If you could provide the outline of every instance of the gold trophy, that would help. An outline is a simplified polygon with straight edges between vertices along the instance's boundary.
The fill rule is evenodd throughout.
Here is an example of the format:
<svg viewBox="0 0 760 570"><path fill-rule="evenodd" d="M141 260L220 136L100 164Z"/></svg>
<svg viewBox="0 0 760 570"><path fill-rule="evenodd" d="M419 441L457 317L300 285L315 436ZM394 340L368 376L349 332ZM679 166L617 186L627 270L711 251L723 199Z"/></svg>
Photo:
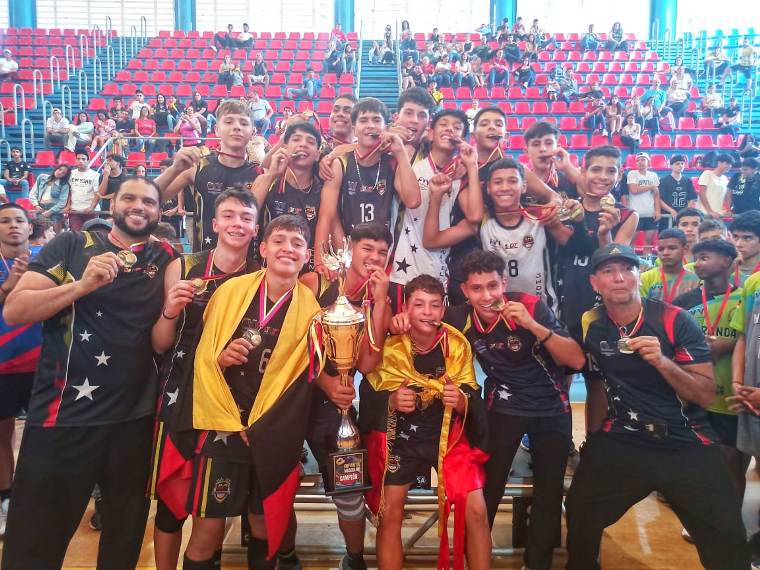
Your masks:
<svg viewBox="0 0 760 570"><path fill-rule="evenodd" d="M351 305L345 293L346 268L351 262L351 253L349 247L349 240L345 238L342 249L335 250L330 239L328 252L321 243L321 256L323 263L328 269L338 272L338 296L334 304L320 312L316 318L321 322L325 346L326 357L337 369L342 384L346 386L353 382L352 371L358 358L360 348L366 325L365 314ZM368 490L370 488L367 467L367 451L360 448L360 433L348 410L340 410L341 419L336 439L337 451L331 454L328 465L329 477L324 483L327 495Z"/></svg>

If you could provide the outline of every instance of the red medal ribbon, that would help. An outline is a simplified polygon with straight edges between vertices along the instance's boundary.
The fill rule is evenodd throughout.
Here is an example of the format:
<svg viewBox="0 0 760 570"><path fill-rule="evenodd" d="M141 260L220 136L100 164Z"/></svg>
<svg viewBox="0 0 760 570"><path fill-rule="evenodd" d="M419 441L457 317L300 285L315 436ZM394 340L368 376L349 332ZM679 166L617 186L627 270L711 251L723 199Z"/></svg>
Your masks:
<svg viewBox="0 0 760 570"><path fill-rule="evenodd" d="M733 286L729 283L726 290L714 323L710 319L708 308L708 301L705 286L702 287L702 297L703 311L706 329L709 336L713 336L716 328L725 310Z"/></svg>
<svg viewBox="0 0 760 570"><path fill-rule="evenodd" d="M663 290L663 301L670 304L672 301L677 291L679 286L682 279L685 274L685 268L682 267L674 283L673 287L669 292L668 285L666 275L664 270L661 266L660 272Z"/></svg>
<svg viewBox="0 0 760 570"><path fill-rule="evenodd" d="M239 272L247 265L247 260L244 260L240 266L233 271L228 273L221 273L213 274L214 260L216 248L214 248L208 257L206 267L203 276L198 279L205 281L213 281L220 280Z"/></svg>
<svg viewBox="0 0 760 570"><path fill-rule="evenodd" d="M269 311L266 310L267 298L267 285L265 280L263 285L263 289L260 295L259 312L259 329L263 329L272 319L292 294L293 288L290 289L283 294L275 303Z"/></svg>
<svg viewBox="0 0 760 570"><path fill-rule="evenodd" d="M735 269L734 278L734 287L741 287L741 275L740 268L738 265ZM752 270L750 274L751 275L759 271L760 271L760 264L759 262Z"/></svg>
<svg viewBox="0 0 760 570"><path fill-rule="evenodd" d="M610 315L610 318L617 327L619 331L620 338L630 338L637 333L643 324L644 320L644 308L642 303L639 314L633 328L629 333L626 328L627 327L619 325Z"/></svg>
<svg viewBox="0 0 760 570"><path fill-rule="evenodd" d="M481 334L489 334L494 330L500 321L504 322L508 330L512 331L517 328L516 322L504 318L499 310L499 316L491 323L487 327L483 325L475 309L473 307L473 320L476 330ZM509 301L504 297L504 303Z"/></svg>
<svg viewBox="0 0 760 570"><path fill-rule="evenodd" d="M354 149L354 152L357 160L363 160L367 159L375 154L379 150L382 145L384 141L381 138L374 146L369 149L367 153L363 155L359 152L358 147Z"/></svg>
<svg viewBox="0 0 760 570"><path fill-rule="evenodd" d="M452 176L456 170L460 161L459 156L454 156L449 162L443 169L439 169L433 160L431 154L428 154L428 159L429 163L435 174L442 173L448 176Z"/></svg>

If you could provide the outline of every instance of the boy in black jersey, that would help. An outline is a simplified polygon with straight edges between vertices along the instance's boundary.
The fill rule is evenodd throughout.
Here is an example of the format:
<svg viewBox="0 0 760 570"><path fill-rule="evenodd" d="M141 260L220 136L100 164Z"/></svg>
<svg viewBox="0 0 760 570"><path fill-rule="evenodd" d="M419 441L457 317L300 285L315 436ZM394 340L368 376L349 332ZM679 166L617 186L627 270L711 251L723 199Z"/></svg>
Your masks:
<svg viewBox="0 0 760 570"><path fill-rule="evenodd" d="M4 303L4 317L8 324L44 322L43 343L14 483L3 553L3 569L61 568L68 545L86 508L94 485L98 484L102 493L101 513L103 526L97 562L102 568L134 569L139 557L149 505L145 492L149 474L151 441L158 387L149 332L162 311L164 271L174 255L171 246L150 237L160 218L160 194L156 185L142 177L125 179L112 200L113 228L107 235L95 232L63 232L42 249Z"/></svg>
<svg viewBox="0 0 760 570"><path fill-rule="evenodd" d="M283 137L283 144L270 158L268 170L257 178L252 188L257 200L263 197L261 217L261 227L265 228L272 219L284 214L293 214L305 219L309 227L312 240L315 233L319 213L321 192L323 183L316 174L316 165L318 160L322 138L316 127L306 122L299 122L288 125ZM314 242L309 241L310 259L304 270L313 270L313 256Z"/></svg>
<svg viewBox="0 0 760 570"><path fill-rule="evenodd" d="M219 194L229 187L238 187L251 191L253 183L257 175L257 167L246 160L246 146L254 134L254 128L249 109L244 102L236 100L226 100L217 107L216 114L217 119L216 132L220 140L220 150L205 156L202 147L184 147L176 153L172 166L155 179L162 192L163 201L171 199L187 187L191 187L195 198L195 233L192 244L194 251L213 247L216 242L216 237L210 225L214 214L214 203ZM264 197L256 200L260 208Z"/></svg>
<svg viewBox="0 0 760 570"><path fill-rule="evenodd" d="M345 286L349 301L359 308L367 303L370 317L367 325L372 327L371 335L366 333L360 351L367 352L372 350L373 339L383 339L387 332L391 314L388 296L389 278L385 270L392 239L388 229L377 223L364 223L356 226L351 233L352 262L347 271ZM329 477L327 465L329 454L336 451L336 436L340 422L338 408L351 409L355 394L354 386L342 386L338 376L325 373L319 376L310 416L310 427L307 441L324 478ZM339 494L332 497L337 509L339 526L344 537L347 551L339 566L341 570L362 570L367 568L363 556L365 528L365 508L363 495L359 492L354 494ZM338 282L328 280L318 273L308 273L300 279L313 291L321 307L326 308L334 303L338 294Z"/></svg>
<svg viewBox="0 0 760 570"><path fill-rule="evenodd" d="M747 570L751 561L738 498L718 446L718 437L710 426L704 409L716 396L710 350L698 325L683 309L651 299L640 299L639 260L632 248L613 243L596 250L589 262L592 285L604 303L583 314L582 329L574 334L603 381L609 408L600 431L588 436L566 500L568 532L568 570L598 570L600 542L605 528L620 519L627 510L655 490L661 492L694 540L703 566L708 570Z"/></svg>
<svg viewBox="0 0 760 570"><path fill-rule="evenodd" d="M355 225L364 222L377 222L390 229L393 225L400 202L409 209L420 206L420 189L401 138L385 130L388 118L388 111L383 102L373 98L364 98L353 107L351 118L357 140L355 149L332 163L333 178L325 183L322 193L320 212L316 233L315 243L323 243L331 234L335 243L341 243L345 234L349 234ZM324 274L328 273L318 256L315 262L315 270Z"/></svg>
<svg viewBox="0 0 760 570"><path fill-rule="evenodd" d="M193 400L187 393L192 380L195 349L201 333L203 313L213 292L226 281L249 270L248 251L256 230L257 218L256 206L250 193L239 189L228 189L217 198L215 218L211 221L218 240L215 248L185 255L171 263L167 269L164 288L166 298L161 317L152 328L152 342L155 352L167 356L161 373L163 383L157 416L149 493L157 502L154 530L154 549L157 568L176 568L182 539L182 527L187 515L187 497L190 485L188 470L192 463L197 437L192 427L192 415L182 409ZM221 556L221 543L218 552Z"/></svg>
<svg viewBox="0 0 760 570"><path fill-rule="evenodd" d="M285 214L269 223L260 247L267 269L231 279L215 292L204 313L204 327L196 352L192 398L192 419L194 428L201 430L194 465L188 509L194 516L193 532L185 554L183 567L187 570L214 569L214 551L224 530L225 517L247 514L252 534L248 544L248 566L254 569L275 569L274 557L291 523L294 499L300 475L299 467L302 445L305 438L313 377L319 373L313 345L309 342L311 321L320 308L310 290L298 282L298 275L308 259L309 228L301 217Z"/></svg>
<svg viewBox="0 0 760 570"><path fill-rule="evenodd" d="M437 468L441 543L438 566L448 568L449 545L446 527L449 509L455 506L455 517L464 517L464 524L454 521L454 568L463 568L466 542L467 566L472 569L490 568L491 542L482 490L487 432L485 409L475 377L470 346L466 338L453 327L440 323L444 313L444 286L434 277L422 274L407 283L407 301L404 318L408 324L408 333L387 338L381 353L362 353L356 367L367 374L360 387L360 426L368 450L369 468L373 489L366 494L368 507L379 519L377 538L378 567L390 570L401 570L403 562L401 531L406 495L412 486L428 479L432 467Z"/></svg>
<svg viewBox="0 0 760 570"><path fill-rule="evenodd" d="M577 187L580 177L580 171L570 163L570 154L564 149L559 146L559 137L560 133L556 126L546 121L538 121L529 127L523 134L526 146L526 153L529 159L529 170L541 181L564 198L571 198L576 199L580 197Z"/></svg>
<svg viewBox="0 0 760 570"><path fill-rule="evenodd" d="M513 460L523 434L529 434L534 486L533 498L524 565L533 570L549 570L561 522L564 479L571 437L571 425L564 366L579 369L584 363L584 353L540 297L523 293L505 293L505 261L495 253L475 250L462 260L463 290L469 304L449 308L444 320L463 333L472 346L474 354L486 375L484 396L489 412L489 459L486 465L486 485L484 491L490 525L494 521Z"/></svg>

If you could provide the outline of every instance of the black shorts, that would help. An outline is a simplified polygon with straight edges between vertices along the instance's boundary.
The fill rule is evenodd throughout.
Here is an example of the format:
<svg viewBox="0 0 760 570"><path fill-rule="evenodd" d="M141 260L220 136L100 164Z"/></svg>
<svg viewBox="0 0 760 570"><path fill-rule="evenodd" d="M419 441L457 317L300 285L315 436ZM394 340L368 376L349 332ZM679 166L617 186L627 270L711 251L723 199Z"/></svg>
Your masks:
<svg viewBox="0 0 760 570"><path fill-rule="evenodd" d="M191 484L187 511L195 516L205 518L220 518L240 516L249 512L253 514L263 514L263 497L257 483L256 474L253 464L233 462L222 459L217 459L203 455L199 455L194 458Z"/></svg>
<svg viewBox="0 0 760 570"><path fill-rule="evenodd" d="M426 488L430 486L430 475L432 467L437 469L438 457L438 442L406 444L396 440L391 450L388 460L388 467L385 479L385 485L405 485L410 484L414 487Z"/></svg>
<svg viewBox="0 0 760 570"><path fill-rule="evenodd" d="M655 221L653 217L640 217L638 221L637 231L643 231L656 230L658 227L658 222Z"/></svg>
<svg viewBox="0 0 760 570"><path fill-rule="evenodd" d="M738 416L729 414L725 414L708 411L707 413L709 423L718 435L721 444L727 447L731 447L736 448L737 442Z"/></svg>
<svg viewBox="0 0 760 570"><path fill-rule="evenodd" d="M34 378L34 372L25 373L5 374L0 375L0 419L4 419L18 416L21 411L28 409L29 401Z"/></svg>

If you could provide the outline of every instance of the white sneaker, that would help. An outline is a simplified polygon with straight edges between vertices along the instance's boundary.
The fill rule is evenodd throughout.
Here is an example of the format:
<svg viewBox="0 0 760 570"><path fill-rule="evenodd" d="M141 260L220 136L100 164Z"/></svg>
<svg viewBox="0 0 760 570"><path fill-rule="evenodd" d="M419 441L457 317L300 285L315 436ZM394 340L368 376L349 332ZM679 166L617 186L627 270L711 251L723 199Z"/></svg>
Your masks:
<svg viewBox="0 0 760 570"><path fill-rule="evenodd" d="M0 538L4 538L5 534L7 518L9 506L9 499L4 499L0 504Z"/></svg>

